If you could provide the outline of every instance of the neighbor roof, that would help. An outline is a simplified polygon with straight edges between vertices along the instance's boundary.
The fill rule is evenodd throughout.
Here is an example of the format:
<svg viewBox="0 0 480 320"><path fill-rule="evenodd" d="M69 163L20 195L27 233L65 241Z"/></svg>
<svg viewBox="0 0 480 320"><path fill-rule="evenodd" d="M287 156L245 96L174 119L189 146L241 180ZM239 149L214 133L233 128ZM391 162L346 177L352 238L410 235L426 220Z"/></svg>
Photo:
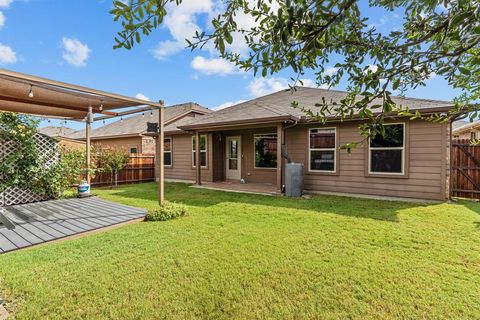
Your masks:
<svg viewBox="0 0 480 320"><path fill-rule="evenodd" d="M36 131L40 133L51 137L66 137L76 132L77 130L70 128L66 127L54 126L48 126L46 127L36 129L38 130Z"/></svg>
<svg viewBox="0 0 480 320"><path fill-rule="evenodd" d="M467 131L472 130L478 127L480 127L480 121L475 121L477 122L467 123L465 125L465 123L461 126L453 127L453 133L458 133Z"/></svg>
<svg viewBox="0 0 480 320"><path fill-rule="evenodd" d="M323 97L329 102L338 102L346 97L348 92L322 89L318 88L297 87L293 93L290 89L283 90L229 107L201 117L179 127L185 130L200 128L204 128L259 123L273 122L289 120L306 120L306 114L298 108L293 108L291 105L292 100L298 102L299 106L316 112L315 104L321 102ZM404 106L408 106L411 110L430 111L442 111L447 110L453 107L453 103L446 101L396 97L392 97L393 101L398 104ZM377 99L371 104L381 104L381 100Z"/></svg>
<svg viewBox="0 0 480 320"><path fill-rule="evenodd" d="M137 136L146 132L148 122L158 122L158 110L144 112L146 113L123 119L98 128L92 131L91 135L91 139L109 138L121 136ZM164 108L165 123L164 132L179 130L175 127L175 122L191 113L204 115L212 112L212 111L197 104L189 102L189 103L180 104L167 107ZM74 133L68 136L69 138L78 139L85 139L85 129Z"/></svg>

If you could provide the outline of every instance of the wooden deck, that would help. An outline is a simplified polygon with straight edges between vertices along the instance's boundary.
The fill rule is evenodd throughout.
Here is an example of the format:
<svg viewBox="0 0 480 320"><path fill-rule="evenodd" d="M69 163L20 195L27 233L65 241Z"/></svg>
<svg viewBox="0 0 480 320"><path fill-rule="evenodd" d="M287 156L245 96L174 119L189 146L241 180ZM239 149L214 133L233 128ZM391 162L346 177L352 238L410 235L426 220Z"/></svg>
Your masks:
<svg viewBox="0 0 480 320"><path fill-rule="evenodd" d="M82 233L126 222L143 217L147 211L142 209L126 206L92 197L81 199L76 198L33 203L6 207L0 215L0 253L7 252Z"/></svg>

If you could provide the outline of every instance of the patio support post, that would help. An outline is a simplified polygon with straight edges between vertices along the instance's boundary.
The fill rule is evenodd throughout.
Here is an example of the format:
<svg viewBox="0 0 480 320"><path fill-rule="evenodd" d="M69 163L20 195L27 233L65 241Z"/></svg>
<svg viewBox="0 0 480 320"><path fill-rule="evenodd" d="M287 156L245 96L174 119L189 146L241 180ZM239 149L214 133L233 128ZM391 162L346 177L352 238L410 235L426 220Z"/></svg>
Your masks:
<svg viewBox="0 0 480 320"><path fill-rule="evenodd" d="M282 146L282 139L283 141L282 132L283 134L282 126L280 123L277 127L277 188L281 193L282 185L282 154L281 150Z"/></svg>
<svg viewBox="0 0 480 320"><path fill-rule="evenodd" d="M164 107L160 107L158 111L159 111L159 117L158 121L159 127L158 125L159 134L157 138L157 148L156 153L158 173L158 202L160 206L164 204ZM159 101L162 105L163 105L163 101Z"/></svg>
<svg viewBox="0 0 480 320"><path fill-rule="evenodd" d="M200 158L201 160L200 151L200 135L199 131L196 131L195 140L195 154L196 174L196 183L197 185L201 185L201 167Z"/></svg>
<svg viewBox="0 0 480 320"><path fill-rule="evenodd" d="M88 184L92 183L91 182L90 170L91 158L91 123L93 119L92 107L90 106L89 105L88 112L86 118L86 131L85 129L86 135L86 179Z"/></svg>

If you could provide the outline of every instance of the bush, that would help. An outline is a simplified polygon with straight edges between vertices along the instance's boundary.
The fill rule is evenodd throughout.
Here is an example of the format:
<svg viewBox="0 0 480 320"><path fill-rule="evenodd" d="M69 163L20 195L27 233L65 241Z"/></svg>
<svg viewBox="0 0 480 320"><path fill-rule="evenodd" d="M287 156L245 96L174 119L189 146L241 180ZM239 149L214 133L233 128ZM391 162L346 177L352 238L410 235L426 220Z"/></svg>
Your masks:
<svg viewBox="0 0 480 320"><path fill-rule="evenodd" d="M158 208L151 210L149 210L145 218L145 221L165 221L179 217L187 215L187 209L185 205L170 202L166 202Z"/></svg>

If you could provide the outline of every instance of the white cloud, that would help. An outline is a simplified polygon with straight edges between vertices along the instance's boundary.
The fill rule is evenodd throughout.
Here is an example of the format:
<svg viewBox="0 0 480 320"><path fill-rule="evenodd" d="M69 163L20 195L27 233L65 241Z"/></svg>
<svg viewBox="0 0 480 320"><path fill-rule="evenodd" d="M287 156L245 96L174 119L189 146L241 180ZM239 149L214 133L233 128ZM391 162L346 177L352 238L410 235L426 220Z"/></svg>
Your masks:
<svg viewBox="0 0 480 320"><path fill-rule="evenodd" d="M217 106L212 109L214 110L219 110L235 105L245 102L247 100L237 100L239 101L231 102L226 102Z"/></svg>
<svg viewBox="0 0 480 320"><path fill-rule="evenodd" d="M376 73L378 69L378 66L370 64L369 64L365 70L365 73L372 72L372 73Z"/></svg>
<svg viewBox="0 0 480 320"><path fill-rule="evenodd" d="M201 31L201 28L197 25L196 16L200 14L211 13L213 4L211 0L184 0L179 6L169 3L167 9L168 13L164 20L164 25L169 31L173 39L159 42L156 48L152 50L154 57L160 60L166 59L167 57L180 51L188 45L185 39L191 39L195 35L195 31Z"/></svg>
<svg viewBox="0 0 480 320"><path fill-rule="evenodd" d="M271 77L269 78L257 78L251 81L247 87L249 92L252 97L257 97L262 96L285 89L289 88L289 84L291 84L288 79L282 78ZM310 79L301 79L303 86L308 87L315 87L316 85L314 81ZM302 84L298 83L296 84L300 86Z"/></svg>
<svg viewBox="0 0 480 320"><path fill-rule="evenodd" d="M191 63L191 67L195 70L204 74L209 75L217 74L222 75L232 74L238 71L232 63L221 58L207 58L200 56L196 56Z"/></svg>
<svg viewBox="0 0 480 320"><path fill-rule="evenodd" d="M338 71L338 68L334 67L326 67L323 73L323 74L327 76L331 76L335 75Z"/></svg>
<svg viewBox="0 0 480 320"><path fill-rule="evenodd" d="M164 60L170 56L180 51L185 48L186 44L185 45L178 41L174 41L168 40L167 41L163 41L159 43L158 44L152 51L153 56L157 59L160 60Z"/></svg>
<svg viewBox="0 0 480 320"><path fill-rule="evenodd" d="M5 8L9 7L9 5L14 1L12 0L0 0L0 8Z"/></svg>
<svg viewBox="0 0 480 320"><path fill-rule="evenodd" d="M15 63L17 60L16 53L12 50L10 46L4 45L0 43L0 65Z"/></svg>
<svg viewBox="0 0 480 320"><path fill-rule="evenodd" d="M137 99L143 100L150 101L150 99L148 97L141 93L137 93L135 97Z"/></svg>
<svg viewBox="0 0 480 320"><path fill-rule="evenodd" d="M90 55L91 49L85 44L76 39L64 37L62 38L63 54L63 58L70 64L74 66L79 67L86 66L86 63Z"/></svg>
<svg viewBox="0 0 480 320"><path fill-rule="evenodd" d="M5 24L6 18L2 11L0 11L0 30Z"/></svg>

